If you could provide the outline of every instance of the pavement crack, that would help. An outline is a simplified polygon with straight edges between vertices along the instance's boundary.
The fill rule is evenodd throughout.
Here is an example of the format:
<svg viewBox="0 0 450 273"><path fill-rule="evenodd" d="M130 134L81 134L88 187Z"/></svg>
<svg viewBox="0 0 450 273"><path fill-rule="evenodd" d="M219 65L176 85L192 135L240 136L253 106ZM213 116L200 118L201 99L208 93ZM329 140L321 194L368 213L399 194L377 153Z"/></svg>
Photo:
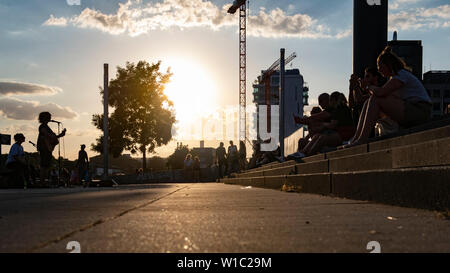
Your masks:
<svg viewBox="0 0 450 273"><path fill-rule="evenodd" d="M143 208L163 199L184 189L188 188L188 186L184 186L172 192L168 193L150 201L145 203L126 210L121 212L116 215L103 219L98 220L92 223L72 231L65 234L54 239L38 245L26 251L27 253L34 252L38 250L46 247L52 244L55 244L76 234L87 230L110 221L117 219L133 211Z"/></svg>

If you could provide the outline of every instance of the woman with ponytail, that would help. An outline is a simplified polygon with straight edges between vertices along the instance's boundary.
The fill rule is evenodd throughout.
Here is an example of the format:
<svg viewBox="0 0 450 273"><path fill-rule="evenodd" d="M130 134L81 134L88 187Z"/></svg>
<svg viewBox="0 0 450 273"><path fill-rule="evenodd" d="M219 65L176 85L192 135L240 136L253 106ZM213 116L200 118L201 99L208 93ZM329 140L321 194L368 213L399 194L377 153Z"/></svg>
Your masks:
<svg viewBox="0 0 450 273"><path fill-rule="evenodd" d="M366 102L358 124L357 131L351 143L343 147L350 147L367 143L371 132L377 121L383 113L406 128L419 125L430 120L432 111L432 107L431 100L426 90L420 81L411 73L403 60L393 53L391 48L388 45L379 56L377 60L378 70L388 81L384 86L379 87L372 85L362 86L372 95Z"/></svg>

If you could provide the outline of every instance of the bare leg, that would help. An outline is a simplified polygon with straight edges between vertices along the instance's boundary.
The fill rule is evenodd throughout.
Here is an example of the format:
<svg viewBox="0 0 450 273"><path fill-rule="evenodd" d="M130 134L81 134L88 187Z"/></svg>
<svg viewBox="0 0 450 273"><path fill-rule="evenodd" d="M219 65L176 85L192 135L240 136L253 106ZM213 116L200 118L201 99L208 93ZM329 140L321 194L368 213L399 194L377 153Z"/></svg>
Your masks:
<svg viewBox="0 0 450 273"><path fill-rule="evenodd" d="M360 115L358 125L357 124L357 129L355 133L355 135L352 139L351 143L358 139L360 136L361 135L364 122L367 112L369 101L368 99L364 104Z"/></svg>
<svg viewBox="0 0 450 273"><path fill-rule="evenodd" d="M342 144L342 140L338 133L334 133L331 135L319 135L316 138L317 134L314 138L316 140L312 141L311 140L311 145L309 146L307 151L305 151L305 155L310 156L317 154L322 148L326 146L335 147Z"/></svg>
<svg viewBox="0 0 450 273"><path fill-rule="evenodd" d="M319 134L317 134L313 136L311 140L304 148L301 152L306 155L308 156L311 155L311 151L316 144L318 142L321 135Z"/></svg>
<svg viewBox="0 0 450 273"><path fill-rule="evenodd" d="M404 101L396 97L390 96L381 98L372 96L368 101L368 105L367 111L363 125L362 130L359 136L352 144L357 145L367 143L372 129L379 118L381 113L384 113L388 116L395 121L399 122L403 121L404 117Z"/></svg>
<svg viewBox="0 0 450 273"><path fill-rule="evenodd" d="M307 138L303 138L299 140L298 145L298 151L302 151L307 145L309 142L309 137Z"/></svg>

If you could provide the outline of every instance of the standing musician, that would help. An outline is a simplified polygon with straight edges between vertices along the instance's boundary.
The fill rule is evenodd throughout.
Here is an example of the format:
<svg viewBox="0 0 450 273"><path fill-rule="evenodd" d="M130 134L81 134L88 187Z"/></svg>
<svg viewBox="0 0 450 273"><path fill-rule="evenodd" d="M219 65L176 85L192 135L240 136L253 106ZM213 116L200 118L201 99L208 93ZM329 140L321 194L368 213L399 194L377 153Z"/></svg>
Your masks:
<svg viewBox="0 0 450 273"><path fill-rule="evenodd" d="M39 127L39 134L37 144L37 148L39 152L40 156L40 181L42 185L45 185L45 179L48 178L49 170L51 166L51 162L53 157L52 153L54 149L59 143L58 139L65 136L67 130L65 128L60 135L56 135L47 124L52 121L52 115L48 112L43 112L39 114L39 121L41 124Z"/></svg>

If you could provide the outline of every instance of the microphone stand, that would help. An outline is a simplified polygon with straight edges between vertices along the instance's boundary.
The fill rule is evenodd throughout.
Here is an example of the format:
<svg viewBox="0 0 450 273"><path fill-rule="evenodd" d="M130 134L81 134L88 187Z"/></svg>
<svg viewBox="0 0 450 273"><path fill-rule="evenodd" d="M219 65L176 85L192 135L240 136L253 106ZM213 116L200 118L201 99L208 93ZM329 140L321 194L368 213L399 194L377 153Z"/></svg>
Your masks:
<svg viewBox="0 0 450 273"><path fill-rule="evenodd" d="M61 174L61 161L60 146L60 142L58 145L58 186L57 184L58 188L61 184L61 178L60 180ZM60 124L58 121L58 137L60 134Z"/></svg>

